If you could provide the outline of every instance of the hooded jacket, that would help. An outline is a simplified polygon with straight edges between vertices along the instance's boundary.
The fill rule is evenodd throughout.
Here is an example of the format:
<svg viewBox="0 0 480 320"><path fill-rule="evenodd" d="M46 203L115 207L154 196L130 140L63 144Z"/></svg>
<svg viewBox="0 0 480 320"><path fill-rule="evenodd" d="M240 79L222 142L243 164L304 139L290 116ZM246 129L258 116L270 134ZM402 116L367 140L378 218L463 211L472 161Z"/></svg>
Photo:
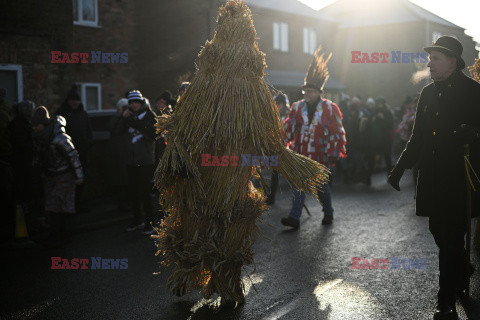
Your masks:
<svg viewBox="0 0 480 320"><path fill-rule="evenodd" d="M79 157L70 137L65 132L66 120L60 116L55 116L52 120L52 124L51 124L43 130L51 130L51 133L47 140L47 143L43 143L37 139L35 141L35 163L40 166L46 174L52 176L62 174L71 171L74 173L77 179L83 179L83 172Z"/></svg>
<svg viewBox="0 0 480 320"><path fill-rule="evenodd" d="M92 142L92 131L89 120L88 115L84 108L83 104L80 104L78 108L74 109L69 105L67 100L65 100L57 111L56 114L65 118L67 124L66 128L66 132L70 136L73 143L80 154L81 158L82 157L86 156L86 153L90 147Z"/></svg>

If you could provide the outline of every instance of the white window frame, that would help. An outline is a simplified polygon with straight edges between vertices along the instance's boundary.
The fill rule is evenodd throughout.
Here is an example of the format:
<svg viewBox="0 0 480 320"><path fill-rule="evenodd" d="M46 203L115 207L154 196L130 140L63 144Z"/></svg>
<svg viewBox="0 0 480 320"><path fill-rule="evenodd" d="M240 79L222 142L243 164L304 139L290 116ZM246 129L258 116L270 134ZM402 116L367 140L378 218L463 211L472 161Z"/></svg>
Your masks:
<svg viewBox="0 0 480 320"><path fill-rule="evenodd" d="M288 24L284 22L273 22L273 49L279 51L284 52L288 52L289 50L288 45Z"/></svg>
<svg viewBox="0 0 480 320"><path fill-rule="evenodd" d="M311 27L304 27L303 30L303 53L313 55L315 51L317 48L318 39L316 31Z"/></svg>
<svg viewBox="0 0 480 320"><path fill-rule="evenodd" d="M110 110L104 110L102 109L101 90L101 84L99 83L95 83L77 82L76 84L80 89L80 93L81 101L85 108L85 111L89 112L108 111L112 111ZM99 90L97 90L98 94L97 97L98 105L98 109L93 109L95 110L89 109L88 110L87 106L86 87L95 87Z"/></svg>
<svg viewBox="0 0 480 320"><path fill-rule="evenodd" d="M0 64L0 70L5 71L16 71L17 81L17 87L18 99L17 103L23 101L23 76L22 65L10 64Z"/></svg>
<svg viewBox="0 0 480 320"><path fill-rule="evenodd" d="M92 0L94 1L95 11L95 21L93 21L83 20L83 5L82 0L77 0L77 5L78 5L77 9L78 15L78 20L73 20L74 25L86 26L93 27L99 27L98 22L98 0ZM72 4L73 2L73 0L72 0Z"/></svg>

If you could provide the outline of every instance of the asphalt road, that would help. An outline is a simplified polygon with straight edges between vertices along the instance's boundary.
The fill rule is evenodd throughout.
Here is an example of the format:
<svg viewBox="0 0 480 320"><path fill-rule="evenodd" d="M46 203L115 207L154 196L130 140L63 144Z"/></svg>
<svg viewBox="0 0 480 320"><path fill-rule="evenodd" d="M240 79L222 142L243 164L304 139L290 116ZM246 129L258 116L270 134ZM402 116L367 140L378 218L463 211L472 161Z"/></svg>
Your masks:
<svg viewBox="0 0 480 320"><path fill-rule="evenodd" d="M51 250L40 248L4 252L2 261L7 270L3 272L0 298L0 319L255 319L262 320L285 319L330 319L334 320L367 319L432 319L438 284L438 251L428 230L428 220L414 215L413 188L411 175L408 171L401 183L402 191L398 192L387 186L385 174L375 174L372 186L334 184L332 191L335 219L332 226L321 226L321 206L310 197L306 203L312 214L302 216L300 230L290 230L280 225L280 218L289 214L291 195L286 184L278 195L276 203L264 217L261 229L262 237L258 238L255 245L256 270L248 266L244 272L247 285L246 304L233 310L218 308L218 300L204 301L196 294L179 298L172 296L165 286L170 271L159 265L162 258L154 256L155 248L153 241L137 232L127 233L123 231L124 225L74 235L72 243L62 248ZM75 258L128 259L128 269L52 270L52 257ZM480 319L480 260L478 254L472 251L472 259L478 270L472 278L471 300L469 305L456 303L461 319ZM384 268L352 269L352 257L367 259L389 259ZM408 268L393 268L392 258L409 259L424 263Z"/></svg>

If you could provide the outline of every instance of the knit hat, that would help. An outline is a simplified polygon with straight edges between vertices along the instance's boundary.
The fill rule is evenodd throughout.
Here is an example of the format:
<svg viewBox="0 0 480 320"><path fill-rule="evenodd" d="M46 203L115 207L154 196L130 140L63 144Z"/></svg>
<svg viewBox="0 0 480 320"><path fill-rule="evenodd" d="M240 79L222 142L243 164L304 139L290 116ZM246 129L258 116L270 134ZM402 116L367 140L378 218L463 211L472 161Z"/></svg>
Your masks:
<svg viewBox="0 0 480 320"><path fill-rule="evenodd" d="M77 86L74 84L71 88L69 92L67 94L67 101L70 100L76 100L80 101L81 99L79 94L78 93Z"/></svg>
<svg viewBox="0 0 480 320"><path fill-rule="evenodd" d="M371 97L369 97L366 102L366 105L375 105L375 100Z"/></svg>
<svg viewBox="0 0 480 320"><path fill-rule="evenodd" d="M349 108L352 109L359 110L360 107L362 102L361 101L358 97L354 97L354 99L353 97L349 104Z"/></svg>
<svg viewBox="0 0 480 320"><path fill-rule="evenodd" d="M163 100L167 103L172 99L171 94L169 91L165 91L161 93L156 99L156 101Z"/></svg>
<svg viewBox="0 0 480 320"><path fill-rule="evenodd" d="M182 82L180 86L179 86L177 90L178 92L185 91L188 87L190 84L190 82Z"/></svg>
<svg viewBox="0 0 480 320"><path fill-rule="evenodd" d="M50 124L51 120L48 110L43 106L38 106L34 111L31 122L33 124L42 124L46 125Z"/></svg>
<svg viewBox="0 0 480 320"><path fill-rule="evenodd" d="M376 98L375 101L378 105L378 103L382 103L384 104L386 103L386 99L384 97L380 96Z"/></svg>
<svg viewBox="0 0 480 320"><path fill-rule="evenodd" d="M280 103L281 103L286 105L287 104L287 100L285 95L281 92L279 92L279 93L276 97L275 95L274 101Z"/></svg>
<svg viewBox="0 0 480 320"><path fill-rule="evenodd" d="M18 114L26 118L27 119L31 119L33 115L33 113L35 109L35 104L34 102L29 100L19 102L16 106L16 109Z"/></svg>
<svg viewBox="0 0 480 320"><path fill-rule="evenodd" d="M128 101L128 102L136 100L142 101L146 100L145 99L140 91L136 90L133 90L129 92L127 97Z"/></svg>
<svg viewBox="0 0 480 320"><path fill-rule="evenodd" d="M118 100L117 105L116 103L117 108L122 108L128 106L128 100L125 98L121 98L123 99Z"/></svg>

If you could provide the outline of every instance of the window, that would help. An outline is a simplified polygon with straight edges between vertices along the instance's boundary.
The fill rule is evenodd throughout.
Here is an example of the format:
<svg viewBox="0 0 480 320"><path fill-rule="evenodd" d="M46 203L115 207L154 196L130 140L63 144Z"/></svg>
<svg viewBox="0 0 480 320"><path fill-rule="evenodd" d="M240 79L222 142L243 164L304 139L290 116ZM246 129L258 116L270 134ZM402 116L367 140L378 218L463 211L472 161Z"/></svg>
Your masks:
<svg viewBox="0 0 480 320"><path fill-rule="evenodd" d="M97 111L101 110L101 84L97 83L76 83L80 91L79 93L81 98L81 101L87 111Z"/></svg>
<svg viewBox="0 0 480 320"><path fill-rule="evenodd" d="M21 65L7 64L0 64L0 87L6 88L6 96L5 100L11 104L17 103L23 100L23 84L22 67Z"/></svg>
<svg viewBox="0 0 480 320"><path fill-rule="evenodd" d="M98 0L73 0L73 12L74 24L78 25L91 26L98 26Z"/></svg>
<svg viewBox="0 0 480 320"><path fill-rule="evenodd" d="M313 55L317 47L317 36L315 30L312 28L303 28L303 52L307 54L311 54Z"/></svg>
<svg viewBox="0 0 480 320"><path fill-rule="evenodd" d="M273 25L273 46L274 50L278 50L284 52L288 52L288 24L286 23L280 23L274 22Z"/></svg>
<svg viewBox="0 0 480 320"><path fill-rule="evenodd" d="M432 41L433 43L437 41L439 37L440 38L442 35L442 33L438 32L433 32L432 37Z"/></svg>

